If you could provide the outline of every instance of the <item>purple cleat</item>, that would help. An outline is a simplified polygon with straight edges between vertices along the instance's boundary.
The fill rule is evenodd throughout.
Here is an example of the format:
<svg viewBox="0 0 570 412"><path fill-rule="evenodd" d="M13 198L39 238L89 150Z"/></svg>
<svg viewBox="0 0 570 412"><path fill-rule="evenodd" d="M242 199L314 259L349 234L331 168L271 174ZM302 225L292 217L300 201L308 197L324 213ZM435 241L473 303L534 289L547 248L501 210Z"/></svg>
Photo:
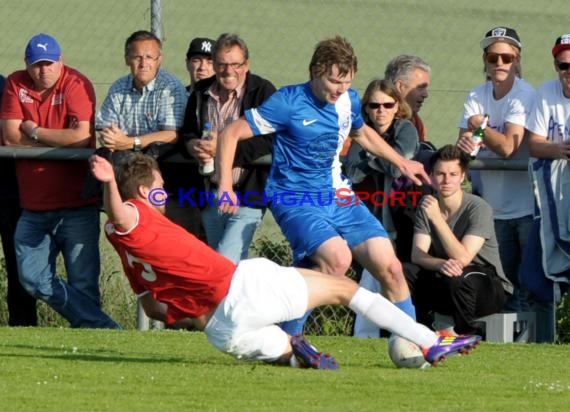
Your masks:
<svg viewBox="0 0 570 412"><path fill-rule="evenodd" d="M433 366L437 366L438 362L445 360L446 357L456 354L467 354L481 341L482 337L477 335L462 335L458 336L439 336L437 342L431 347L423 349L424 358Z"/></svg>
<svg viewBox="0 0 570 412"><path fill-rule="evenodd" d="M302 367L306 368L323 369L329 369L334 370L339 369L339 365L335 359L335 358L328 354L318 352L315 347L308 342L303 335L298 335L291 337L291 344L294 355Z"/></svg>

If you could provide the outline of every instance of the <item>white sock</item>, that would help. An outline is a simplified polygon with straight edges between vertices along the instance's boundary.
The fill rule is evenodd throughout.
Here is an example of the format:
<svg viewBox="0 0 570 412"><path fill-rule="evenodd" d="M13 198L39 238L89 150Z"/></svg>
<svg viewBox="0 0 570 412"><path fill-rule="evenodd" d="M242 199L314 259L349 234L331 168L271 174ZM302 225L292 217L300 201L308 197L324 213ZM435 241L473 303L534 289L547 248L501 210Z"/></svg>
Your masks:
<svg viewBox="0 0 570 412"><path fill-rule="evenodd" d="M416 323L413 319L390 302L380 294L374 293L362 288L359 288L349 303L349 308L368 319L380 328L386 329L404 338L413 342L421 347L430 347L438 340L437 335L432 331L423 325Z"/></svg>

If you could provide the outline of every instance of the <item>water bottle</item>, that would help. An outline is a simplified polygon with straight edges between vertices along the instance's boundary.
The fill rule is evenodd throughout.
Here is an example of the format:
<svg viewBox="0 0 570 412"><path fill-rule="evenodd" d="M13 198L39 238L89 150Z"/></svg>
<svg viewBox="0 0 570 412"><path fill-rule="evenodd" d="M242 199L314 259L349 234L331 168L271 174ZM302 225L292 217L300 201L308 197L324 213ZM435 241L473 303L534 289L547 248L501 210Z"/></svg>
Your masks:
<svg viewBox="0 0 570 412"><path fill-rule="evenodd" d="M208 176L214 174L214 158L212 158L199 166L199 172L201 175ZM205 122L202 134L201 139L206 140L210 140L210 135L212 127L211 123Z"/></svg>
<svg viewBox="0 0 570 412"><path fill-rule="evenodd" d="M485 114L482 122L478 128L474 131L471 138L473 142L476 146L474 150L470 154L472 158L476 157L483 143L484 133L487 126L489 117L488 114Z"/></svg>

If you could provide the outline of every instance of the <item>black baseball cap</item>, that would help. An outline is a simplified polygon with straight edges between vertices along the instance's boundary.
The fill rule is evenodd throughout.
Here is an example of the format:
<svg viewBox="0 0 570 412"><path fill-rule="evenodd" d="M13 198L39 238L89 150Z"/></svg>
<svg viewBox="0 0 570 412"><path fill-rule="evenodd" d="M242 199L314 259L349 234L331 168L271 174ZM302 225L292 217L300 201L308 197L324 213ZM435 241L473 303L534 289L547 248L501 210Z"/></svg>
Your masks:
<svg viewBox="0 0 570 412"><path fill-rule="evenodd" d="M497 27L488 31L485 35L484 39L481 40L480 45L483 50L484 50L492 44L499 41L508 43L513 45L519 49L522 49L522 44L519 37L517 33L514 29L506 27Z"/></svg>
<svg viewBox="0 0 570 412"><path fill-rule="evenodd" d="M215 42L214 40L207 38L194 38L190 43L188 50L186 54L186 58L189 59L194 56L199 55L208 56L206 57L212 58L212 53Z"/></svg>

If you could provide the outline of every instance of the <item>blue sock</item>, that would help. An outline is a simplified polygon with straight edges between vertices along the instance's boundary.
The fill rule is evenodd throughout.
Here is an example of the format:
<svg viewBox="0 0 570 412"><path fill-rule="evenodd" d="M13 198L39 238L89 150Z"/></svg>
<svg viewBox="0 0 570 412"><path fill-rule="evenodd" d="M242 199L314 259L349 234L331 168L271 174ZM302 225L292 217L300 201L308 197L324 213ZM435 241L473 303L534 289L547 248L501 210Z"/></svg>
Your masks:
<svg viewBox="0 0 570 412"><path fill-rule="evenodd" d="M308 310L302 317L292 320L283 322L279 325L283 331L292 336L298 335L303 333L304 324L310 315L313 310Z"/></svg>
<svg viewBox="0 0 570 412"><path fill-rule="evenodd" d="M394 301L394 305L407 314L413 319L416 320L416 316L415 307L412 302L411 297L409 297L401 301L395 302Z"/></svg>

